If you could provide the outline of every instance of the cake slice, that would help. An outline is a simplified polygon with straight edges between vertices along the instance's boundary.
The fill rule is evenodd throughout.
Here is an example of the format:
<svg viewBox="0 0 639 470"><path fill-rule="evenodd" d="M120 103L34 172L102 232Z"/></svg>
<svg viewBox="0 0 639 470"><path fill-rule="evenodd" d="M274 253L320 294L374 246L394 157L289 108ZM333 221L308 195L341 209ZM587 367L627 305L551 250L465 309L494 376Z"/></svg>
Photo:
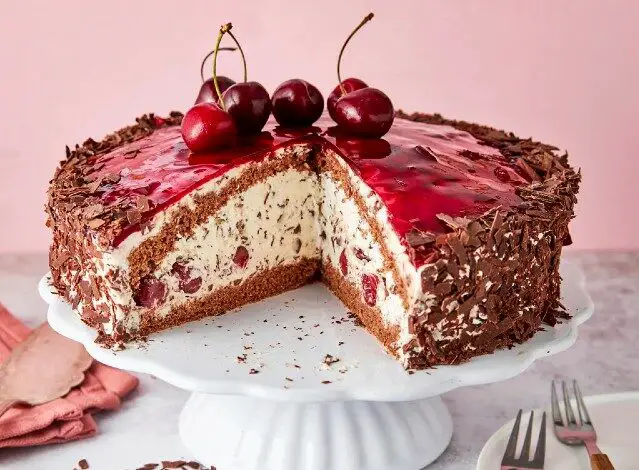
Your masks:
<svg viewBox="0 0 639 470"><path fill-rule="evenodd" d="M54 285L98 334L98 341L110 348L181 323L228 311L320 278L405 367L419 369L438 364L453 364L529 339L544 321L551 325L564 314L559 299L559 261L562 246L569 240L568 229L580 177L555 148L486 127L446 120L437 115L400 115L384 139L364 140L341 135L325 116L312 128L297 130L277 128L272 122L261 135L245 139L234 149L196 156L187 149L179 133L180 113L173 113L167 120L150 115L98 142L90 140L68 152L50 185L47 209L54 237L49 257Z"/></svg>

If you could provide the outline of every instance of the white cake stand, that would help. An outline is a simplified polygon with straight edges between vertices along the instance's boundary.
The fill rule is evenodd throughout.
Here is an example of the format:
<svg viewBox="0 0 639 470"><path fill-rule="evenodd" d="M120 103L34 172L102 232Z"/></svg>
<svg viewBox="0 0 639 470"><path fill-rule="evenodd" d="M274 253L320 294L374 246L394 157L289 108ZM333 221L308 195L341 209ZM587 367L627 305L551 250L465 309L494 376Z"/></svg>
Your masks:
<svg viewBox="0 0 639 470"><path fill-rule="evenodd" d="M49 304L48 321L56 331L85 345L89 353L98 361L117 368L151 374L176 386L193 392L180 417L179 430L185 445L199 461L226 470L419 470L432 462L444 451L452 436L451 416L439 396L456 387L489 383L507 379L521 373L537 359L565 350L576 340L578 326L592 315L594 305L585 290L583 276L575 266L565 263L562 267L562 300L573 316L570 321L540 333L523 345L456 366L447 366L408 375L394 359L386 354L374 338L348 318L345 308L322 285L314 284L244 308L242 312L196 322L154 335L147 343L117 352L101 348L94 343L95 334L51 288L45 275L39 286L40 294Z"/></svg>

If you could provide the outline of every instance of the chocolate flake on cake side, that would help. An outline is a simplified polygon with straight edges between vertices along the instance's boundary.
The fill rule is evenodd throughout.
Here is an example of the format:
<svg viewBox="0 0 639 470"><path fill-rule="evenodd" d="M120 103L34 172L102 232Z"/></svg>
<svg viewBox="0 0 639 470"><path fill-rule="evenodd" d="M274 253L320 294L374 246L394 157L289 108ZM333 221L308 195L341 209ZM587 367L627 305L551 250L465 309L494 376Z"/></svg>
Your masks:
<svg viewBox="0 0 639 470"><path fill-rule="evenodd" d="M53 240L49 254L51 273L54 286L76 309L82 304L82 319L90 326L98 330L99 338L104 338L104 325L115 312L107 302L102 303L96 308L92 300L100 298L101 292L105 292L104 281L96 266L101 262L102 254L98 247L106 249L128 220L127 214L146 204L145 198L140 196L137 207L129 201L116 202L116 208L108 210L103 205L100 196L109 185L116 183L121 177L117 174L110 174L99 177L92 175L104 167L104 163L96 164L99 157L126 144L132 143L150 135L158 129L179 125L183 116L180 112L171 112L168 118L160 118L151 113L136 119L136 123L106 136L100 142L90 138L73 149L66 147L66 160L61 161L50 183L46 208L48 216L46 224L53 232ZM111 289L117 289L126 281L119 278L119 272L107 272ZM90 280L83 279L88 272Z"/></svg>
<svg viewBox="0 0 639 470"><path fill-rule="evenodd" d="M413 114L409 116L400 111L397 116L419 122L450 125L467 132L513 159L528 173L536 175L530 184L517 190L524 203L509 212L496 208L474 219L442 217L452 231L424 243L434 243L435 248L422 275L423 290L433 293L433 297L420 309L416 309L409 319L409 327L415 338L403 347L409 368L420 369L438 364L457 364L473 357L524 342L536 332L543 322L551 326L567 315L560 301L560 284L559 265L563 240L568 238L568 223L574 216L573 210L581 176L567 164L567 154L556 155L557 148L528 139L522 140L509 133L471 123L447 120L438 115ZM518 312L519 318L511 316L509 312Z"/></svg>

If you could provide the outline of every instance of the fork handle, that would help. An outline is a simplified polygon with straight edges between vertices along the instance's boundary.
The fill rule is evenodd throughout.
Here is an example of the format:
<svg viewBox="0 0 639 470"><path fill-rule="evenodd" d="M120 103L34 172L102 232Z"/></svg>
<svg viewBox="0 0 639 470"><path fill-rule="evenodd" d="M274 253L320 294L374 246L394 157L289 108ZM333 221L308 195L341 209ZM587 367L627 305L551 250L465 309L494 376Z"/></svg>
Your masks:
<svg viewBox="0 0 639 470"><path fill-rule="evenodd" d="M613 466L607 455L602 453L593 453L590 457L591 466L592 470L614 470Z"/></svg>

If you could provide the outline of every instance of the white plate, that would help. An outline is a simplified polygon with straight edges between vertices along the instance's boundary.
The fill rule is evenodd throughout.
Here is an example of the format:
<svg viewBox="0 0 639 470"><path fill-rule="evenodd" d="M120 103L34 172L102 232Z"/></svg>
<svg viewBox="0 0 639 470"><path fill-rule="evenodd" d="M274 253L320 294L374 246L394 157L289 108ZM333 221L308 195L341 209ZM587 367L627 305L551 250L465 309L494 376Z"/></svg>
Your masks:
<svg viewBox="0 0 639 470"><path fill-rule="evenodd" d="M84 344L90 354L101 362L122 369L151 374L183 389L212 394L235 394L274 400L306 402L354 400L397 401L421 399L439 395L461 386L490 383L510 378L522 372L537 359L565 350L574 343L579 325L590 317L593 311L593 303L584 288L584 277L575 265L563 262L561 266L562 282L562 301L572 316L570 320L539 333L522 345L477 358L458 366L443 366L409 375L394 358L389 356L372 336L349 321L341 321L348 316L345 307L320 284L310 285L243 308L242 312L202 320L156 334L142 347L131 347L119 352L103 349L94 343L95 332L84 324L72 310L71 306L55 294L45 276L39 286L40 293L49 304L48 321L55 330ZM328 367L322 364L327 353L341 361ZM244 354L247 360L238 364L237 357ZM251 369L259 370L258 374L248 374Z"/></svg>
<svg viewBox="0 0 639 470"><path fill-rule="evenodd" d="M607 453L616 470L637 470L639 466L639 431L637 425L639 421L639 392L628 392L624 393L586 397L585 401L598 435L598 444L602 451ZM552 420L548 418L545 470L587 470L591 469L585 447L572 447L561 444L555 437L552 430ZM503 426L488 440L479 457L477 470L495 470L499 468L514 421L513 420ZM541 417L541 410L535 410L537 417L534 423L539 426ZM529 415L525 415L521 429L522 438ZM538 426L533 432L536 437L538 430Z"/></svg>

